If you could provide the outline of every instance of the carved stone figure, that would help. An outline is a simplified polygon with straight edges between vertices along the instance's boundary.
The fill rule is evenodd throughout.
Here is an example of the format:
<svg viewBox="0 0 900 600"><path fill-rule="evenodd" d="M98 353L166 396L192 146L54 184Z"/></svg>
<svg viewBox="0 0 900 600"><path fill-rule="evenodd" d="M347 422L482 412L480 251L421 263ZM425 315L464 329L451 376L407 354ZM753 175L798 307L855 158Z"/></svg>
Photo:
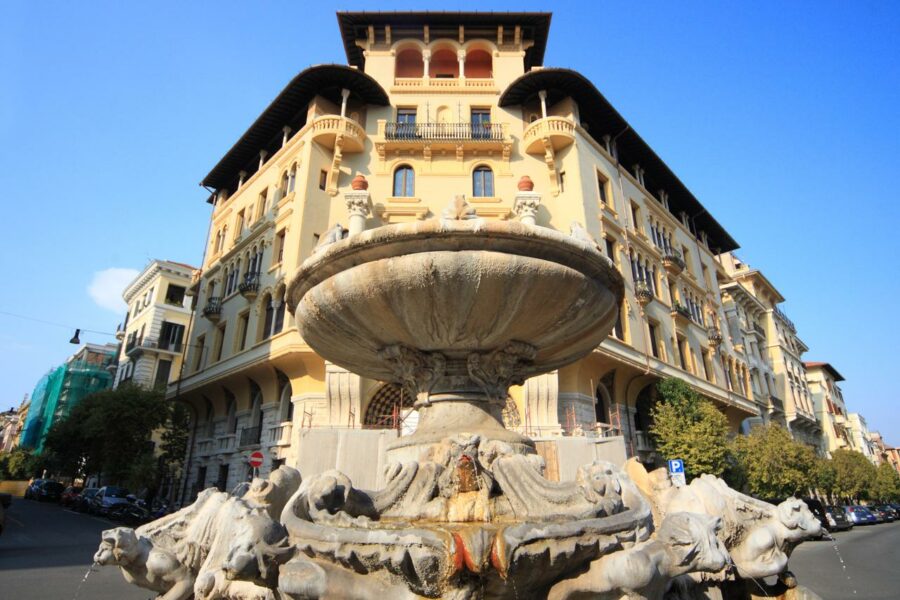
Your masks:
<svg viewBox="0 0 900 600"><path fill-rule="evenodd" d="M118 566L127 582L159 593L160 600L187 600L193 593L194 575L171 552L153 547L152 543L146 538L136 536L134 529L122 527L103 531L100 546L94 557L94 562L100 565L111 565Z"/></svg>
<svg viewBox="0 0 900 600"><path fill-rule="evenodd" d="M553 600L572 600L581 598L603 600L613 600L621 598L648 600L661 599L670 581L677 576L693 571L715 572L725 567L729 555L715 535L721 524L721 520L696 513L681 512L669 514L663 522L655 538L634 546L630 549L610 554L592 562L587 572L574 578L561 581L552 587L548 599Z"/></svg>

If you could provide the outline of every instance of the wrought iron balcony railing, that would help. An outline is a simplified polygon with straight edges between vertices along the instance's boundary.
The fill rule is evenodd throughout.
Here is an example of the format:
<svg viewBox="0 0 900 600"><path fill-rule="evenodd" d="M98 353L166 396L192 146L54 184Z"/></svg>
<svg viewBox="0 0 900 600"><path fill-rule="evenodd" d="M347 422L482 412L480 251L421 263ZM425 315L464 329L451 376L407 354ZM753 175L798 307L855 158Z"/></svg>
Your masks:
<svg viewBox="0 0 900 600"><path fill-rule="evenodd" d="M240 446L244 446L255 445L260 443L262 427L260 426L256 426L252 427L246 427L242 429L240 439Z"/></svg>
<svg viewBox="0 0 900 600"><path fill-rule="evenodd" d="M679 273L685 268L685 263L681 253L679 250L672 248L666 248L663 253L663 263L667 271Z"/></svg>
<svg viewBox="0 0 900 600"><path fill-rule="evenodd" d="M502 141L504 137L502 123L439 123L435 122L415 123L389 122L385 124L385 139L391 141L420 141L424 142L435 141Z"/></svg>
<svg viewBox="0 0 900 600"><path fill-rule="evenodd" d="M672 305L671 313L675 316L680 316L692 321L693 317L690 310L687 306L683 305L676 301Z"/></svg>
<svg viewBox="0 0 900 600"><path fill-rule="evenodd" d="M207 303L203 309L203 315L210 320L218 320L221 315L222 307L221 297L210 297L207 302Z"/></svg>
<svg viewBox="0 0 900 600"><path fill-rule="evenodd" d="M654 296L653 291L648 282L641 280L635 281L635 296L637 301L643 306L645 306L652 301Z"/></svg>
<svg viewBox="0 0 900 600"><path fill-rule="evenodd" d="M260 286L260 274L257 272L249 272L244 275L243 280L238 287L239 292L246 297L252 297L256 295Z"/></svg>

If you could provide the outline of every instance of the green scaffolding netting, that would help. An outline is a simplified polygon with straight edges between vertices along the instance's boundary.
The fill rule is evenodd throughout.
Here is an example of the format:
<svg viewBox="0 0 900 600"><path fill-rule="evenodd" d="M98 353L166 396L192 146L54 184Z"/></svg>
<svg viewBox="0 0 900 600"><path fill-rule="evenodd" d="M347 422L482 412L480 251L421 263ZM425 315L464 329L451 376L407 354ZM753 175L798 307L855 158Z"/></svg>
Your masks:
<svg viewBox="0 0 900 600"><path fill-rule="evenodd" d="M68 415L72 408L86 396L94 392L109 388L112 381L112 374L107 368L110 361L106 360L102 364L90 363L83 361L72 361L52 370L40 379L34 390L21 441L22 446L33 449L38 453L42 452L47 434L54 422Z"/></svg>

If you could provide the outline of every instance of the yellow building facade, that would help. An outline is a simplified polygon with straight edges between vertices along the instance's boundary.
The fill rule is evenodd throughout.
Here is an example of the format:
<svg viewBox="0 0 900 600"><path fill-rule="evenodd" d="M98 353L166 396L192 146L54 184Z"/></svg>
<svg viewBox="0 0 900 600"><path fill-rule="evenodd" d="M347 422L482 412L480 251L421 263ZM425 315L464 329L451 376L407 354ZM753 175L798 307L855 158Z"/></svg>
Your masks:
<svg viewBox="0 0 900 600"><path fill-rule="evenodd" d="M114 387L130 382L145 388L164 388L171 382L177 379L181 371L183 352L192 318L191 302L186 292L191 283L194 267L181 263L163 260L154 260L124 289L123 298L128 308L125 321L117 331L116 338L122 341Z"/></svg>
<svg viewBox="0 0 900 600"><path fill-rule="evenodd" d="M755 384L750 362L766 351L758 341L749 355L746 341L727 334L726 298L719 285L733 276L718 256L738 248L731 237L589 81L575 71L542 66L551 16L540 13L338 13L348 64L313 67L298 74L204 179L213 209L203 265L191 288L197 308L183 375L169 394L192 405L194 413L187 488L191 492L213 483L225 489L247 478L246 453L259 448L268 457L261 474L282 463L297 464L300 432L319 429L382 429L397 436L415 425L410 402L396 385L368 380L322 360L305 344L283 300L287 281L320 242L397 222L433 218L457 195L464 195L480 218L511 219L592 238L626 278L626 295L615 330L590 356L571 366L532 379L511 391L506 424L538 439L557 436L622 437L628 453L657 459L648 432L658 379L680 377L719 406L736 432L743 420L772 413L772 390ZM777 380L783 374L774 366L759 377Z"/></svg>
<svg viewBox="0 0 900 600"><path fill-rule="evenodd" d="M820 362L805 362L808 385L813 399L815 412L822 430L821 443L821 450L827 456L839 449L854 449L849 422L849 413L838 382L844 381L843 377L830 363Z"/></svg>

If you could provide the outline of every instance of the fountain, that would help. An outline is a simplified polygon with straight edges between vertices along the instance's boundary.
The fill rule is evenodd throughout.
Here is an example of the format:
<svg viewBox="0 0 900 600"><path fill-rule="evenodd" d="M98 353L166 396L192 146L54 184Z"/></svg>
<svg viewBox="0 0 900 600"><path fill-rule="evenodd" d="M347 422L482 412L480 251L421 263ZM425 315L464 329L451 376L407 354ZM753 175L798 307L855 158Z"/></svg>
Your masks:
<svg viewBox="0 0 900 600"><path fill-rule="evenodd" d="M613 325L623 294L623 278L580 226L567 235L528 223L480 220L460 196L435 219L385 226L348 236L337 226L292 278L287 294L304 340L325 359L366 377L402 384L414 398L420 419L415 433L397 439L389 449L385 488L376 492L357 489L346 475L334 470L301 480L296 470L281 466L268 481L255 479L242 498L207 489L193 505L134 531L124 528L108 531L95 558L100 564L117 564L131 582L159 592L164 600L228 598L661 598L668 592L696 599L743 578L784 573L789 550L812 531L803 507L775 507L749 499L715 480L675 490L651 483L660 476L630 462L626 469L600 461L580 467L575 482L551 482L542 477L542 462L529 439L503 427L501 414L511 385L578 360L602 343Z"/></svg>

